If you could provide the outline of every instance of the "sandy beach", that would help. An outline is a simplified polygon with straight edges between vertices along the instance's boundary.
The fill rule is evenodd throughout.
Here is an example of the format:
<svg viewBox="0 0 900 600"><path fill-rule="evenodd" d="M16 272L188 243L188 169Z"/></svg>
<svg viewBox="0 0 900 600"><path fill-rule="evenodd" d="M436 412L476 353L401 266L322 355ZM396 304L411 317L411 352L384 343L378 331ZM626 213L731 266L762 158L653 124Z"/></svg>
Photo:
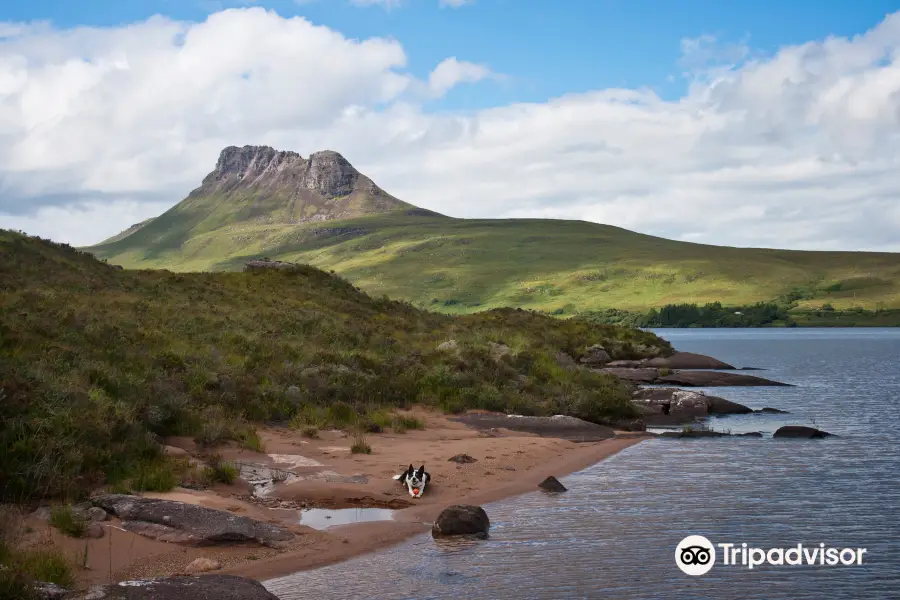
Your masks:
<svg viewBox="0 0 900 600"><path fill-rule="evenodd" d="M396 544L427 530L444 507L460 503L480 505L533 490L548 475L560 477L589 466L647 438L643 435L618 432L616 438L582 443L504 429L476 430L435 412L415 410L408 413L425 422L425 429L396 433L390 430L367 435L372 454L351 454L352 437L341 431L322 431L316 439L286 428L261 428L265 454L232 447L218 449L225 459L245 464L266 465L290 474L291 481L277 484L261 498L254 496L252 485L240 480L231 485L219 484L208 490L177 489L167 493L148 493L144 495L191 503L286 526L297 536L285 548L275 549L249 544L196 547L158 541L123 530L114 518L101 524L107 530L101 539L75 539L64 536L33 516L28 519L31 540L56 543L81 566L77 573L81 585L177 574L199 556L214 559L224 566L216 572L242 575L262 580L333 563ZM328 508L375 507L395 509L392 520L339 525L320 530L302 524L300 508ZM424 464L433 477L422 498L414 499L392 477L410 465ZM192 440L174 438L165 442L191 456L198 452ZM466 454L477 460L463 465L447 460L458 454Z"/></svg>

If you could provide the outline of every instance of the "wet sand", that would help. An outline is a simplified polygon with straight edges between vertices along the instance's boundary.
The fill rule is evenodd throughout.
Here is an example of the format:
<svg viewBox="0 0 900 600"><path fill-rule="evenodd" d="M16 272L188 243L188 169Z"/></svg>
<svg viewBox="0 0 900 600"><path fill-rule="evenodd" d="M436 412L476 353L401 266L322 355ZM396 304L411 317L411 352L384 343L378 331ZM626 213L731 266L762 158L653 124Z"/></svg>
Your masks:
<svg viewBox="0 0 900 600"><path fill-rule="evenodd" d="M341 431L320 432L320 439L304 438L299 432L284 428L260 429L266 454L235 448L223 448L218 451L225 459L274 467L299 479L275 485L263 500L253 497L251 485L244 481L200 491L178 488L168 493L146 493L147 496L192 503L286 526L298 536L283 549L272 549L253 544L195 547L157 541L122 530L115 519L102 523L107 535L100 539L73 539L61 535L44 522L29 518L32 540L53 541L85 567L78 570L79 582L87 584L176 574L196 558L205 557L219 561L224 567L216 572L242 575L262 580L334 563L399 543L427 530L444 507L454 504L484 504L533 490L548 475L560 477L594 464L648 437L620 431L614 438L591 442L578 442L503 429L478 430L435 413L418 410L408 412L426 422L426 428L400 434L389 431L366 436L373 454L350 454L351 437ZM339 525L321 531L301 524L300 507L344 508L351 507L394 507L393 520ZM433 477L422 498L415 499L392 477L410 465L424 464ZM192 455L197 451L190 439L171 439L166 441ZM447 460L456 454L467 454L478 461L461 465Z"/></svg>

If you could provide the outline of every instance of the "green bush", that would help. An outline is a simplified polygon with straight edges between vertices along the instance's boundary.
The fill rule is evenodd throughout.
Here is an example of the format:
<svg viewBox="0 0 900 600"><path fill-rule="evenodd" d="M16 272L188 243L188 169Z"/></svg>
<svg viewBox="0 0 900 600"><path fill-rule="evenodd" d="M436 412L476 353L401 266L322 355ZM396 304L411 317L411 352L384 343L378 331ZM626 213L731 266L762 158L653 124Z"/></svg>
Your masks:
<svg viewBox="0 0 900 600"><path fill-rule="evenodd" d="M49 521L51 525L62 533L72 537L82 537L85 533L87 529L87 521L75 514L71 506L67 505L56 505L51 508L50 519Z"/></svg>

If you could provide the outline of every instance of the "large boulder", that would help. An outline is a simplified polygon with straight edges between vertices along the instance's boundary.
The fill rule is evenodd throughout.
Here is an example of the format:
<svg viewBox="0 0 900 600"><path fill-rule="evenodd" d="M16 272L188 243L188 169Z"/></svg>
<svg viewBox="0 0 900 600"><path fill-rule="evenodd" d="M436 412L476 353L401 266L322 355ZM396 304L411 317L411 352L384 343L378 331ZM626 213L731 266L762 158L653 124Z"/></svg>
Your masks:
<svg viewBox="0 0 900 600"><path fill-rule="evenodd" d="M559 493L567 491L567 488L553 476L549 476L538 485L539 488L548 492Z"/></svg>
<svg viewBox="0 0 900 600"><path fill-rule="evenodd" d="M490 527L490 522L487 514L481 506L467 505L453 505L444 509L437 518L432 528L432 537L438 537L462 535L486 538Z"/></svg>
<svg viewBox="0 0 900 600"><path fill-rule="evenodd" d="M709 415L709 398L701 392L688 391L677 388L642 388L633 392L632 402L642 414L645 422L653 424L676 423L689 421Z"/></svg>
<svg viewBox="0 0 900 600"><path fill-rule="evenodd" d="M746 406L720 397L707 395L707 399L709 403L709 413L722 415L729 414L749 414L754 412L753 409Z"/></svg>
<svg viewBox="0 0 900 600"><path fill-rule="evenodd" d="M579 359L581 363L590 366L600 366L610 362L611 358L606 349L601 344L596 344L589 347Z"/></svg>
<svg viewBox="0 0 900 600"><path fill-rule="evenodd" d="M294 537L292 533L283 527L222 511L180 502L120 494L105 494L94 498L93 503L120 518L124 529L159 540L194 545L208 545L232 542L254 541L265 546L279 548Z"/></svg>
<svg viewBox="0 0 900 600"><path fill-rule="evenodd" d="M813 427L792 425L779 427L774 433L772 438L788 438L815 439L829 437L835 435Z"/></svg>
<svg viewBox="0 0 900 600"><path fill-rule="evenodd" d="M232 575L214 574L194 576L178 576L156 579L124 581L116 584L93 586L86 595L80 596L80 600L104 600L108 599L125 600L279 600L258 581L249 578Z"/></svg>

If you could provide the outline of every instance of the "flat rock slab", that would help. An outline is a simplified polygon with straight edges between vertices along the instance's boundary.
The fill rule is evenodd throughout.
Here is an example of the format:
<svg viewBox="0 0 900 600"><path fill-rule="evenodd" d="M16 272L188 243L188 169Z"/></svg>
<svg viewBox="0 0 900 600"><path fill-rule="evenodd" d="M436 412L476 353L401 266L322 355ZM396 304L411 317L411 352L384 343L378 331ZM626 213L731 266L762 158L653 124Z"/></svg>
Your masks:
<svg viewBox="0 0 900 600"><path fill-rule="evenodd" d="M607 367L639 368L697 369L735 370L734 366L709 356L688 352L676 352L668 357L660 357L638 360L627 360L615 361L608 363Z"/></svg>
<svg viewBox="0 0 900 600"><path fill-rule="evenodd" d="M104 494L93 499L93 503L120 518L124 529L159 540L195 545L209 545L233 542L254 542L278 549L295 536L289 531L282 527L226 512L180 502L120 494Z"/></svg>
<svg viewBox="0 0 900 600"><path fill-rule="evenodd" d="M615 437L615 433L612 428L568 416L538 417L530 416L506 415L495 413L489 414L466 414L450 419L478 429L504 428L510 430L536 434L542 437L555 438L578 442L588 442L599 441Z"/></svg>
<svg viewBox="0 0 900 600"><path fill-rule="evenodd" d="M126 600L278 600L278 597L271 593L259 582L249 578L231 575L217 574L194 576L178 576L156 579L125 581L119 583L92 587L87 593L71 597L80 600L103 600L107 599Z"/></svg>
<svg viewBox="0 0 900 600"><path fill-rule="evenodd" d="M751 375L716 371L679 371L656 379L655 383L661 383L693 387L763 386L791 386L791 384L775 381Z"/></svg>

